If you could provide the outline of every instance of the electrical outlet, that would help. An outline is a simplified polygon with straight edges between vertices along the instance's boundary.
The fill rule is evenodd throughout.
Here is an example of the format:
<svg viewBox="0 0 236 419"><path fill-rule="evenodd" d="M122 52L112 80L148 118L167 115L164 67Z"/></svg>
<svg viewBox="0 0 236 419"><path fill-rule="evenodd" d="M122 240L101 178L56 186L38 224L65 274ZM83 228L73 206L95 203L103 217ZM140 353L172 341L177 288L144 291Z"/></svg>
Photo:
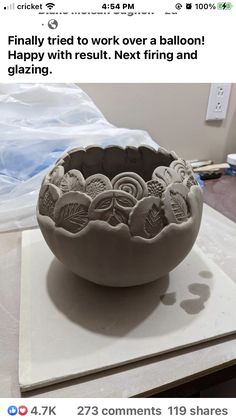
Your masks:
<svg viewBox="0 0 236 419"><path fill-rule="evenodd" d="M206 120L221 120L225 119L227 112L228 105L230 94L231 88L231 84L229 83L212 83L211 86L208 103L207 111Z"/></svg>

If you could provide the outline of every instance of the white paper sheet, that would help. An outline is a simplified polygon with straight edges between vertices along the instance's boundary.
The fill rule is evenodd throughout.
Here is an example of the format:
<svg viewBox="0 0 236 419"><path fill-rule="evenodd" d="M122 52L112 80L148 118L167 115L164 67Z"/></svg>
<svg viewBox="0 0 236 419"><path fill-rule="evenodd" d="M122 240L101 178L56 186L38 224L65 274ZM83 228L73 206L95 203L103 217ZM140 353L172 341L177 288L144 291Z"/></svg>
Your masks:
<svg viewBox="0 0 236 419"><path fill-rule="evenodd" d="M70 379L156 355L192 345L236 332L235 315L236 287L233 281L228 277L195 246L186 259L167 277L144 286L122 289L100 287L77 277L71 273L56 259L48 248L39 230L31 230L23 233L22 252L21 301L19 378L21 389L25 391Z"/></svg>

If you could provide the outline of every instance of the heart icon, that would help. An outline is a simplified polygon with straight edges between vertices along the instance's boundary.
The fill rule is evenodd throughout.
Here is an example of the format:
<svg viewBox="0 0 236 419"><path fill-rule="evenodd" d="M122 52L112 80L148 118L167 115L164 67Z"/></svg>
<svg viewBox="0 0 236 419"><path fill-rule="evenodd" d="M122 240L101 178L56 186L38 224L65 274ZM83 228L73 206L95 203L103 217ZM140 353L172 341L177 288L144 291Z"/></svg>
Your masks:
<svg viewBox="0 0 236 419"><path fill-rule="evenodd" d="M28 408L25 406L20 406L18 409L18 411L19 415L23 416L27 414L28 412Z"/></svg>

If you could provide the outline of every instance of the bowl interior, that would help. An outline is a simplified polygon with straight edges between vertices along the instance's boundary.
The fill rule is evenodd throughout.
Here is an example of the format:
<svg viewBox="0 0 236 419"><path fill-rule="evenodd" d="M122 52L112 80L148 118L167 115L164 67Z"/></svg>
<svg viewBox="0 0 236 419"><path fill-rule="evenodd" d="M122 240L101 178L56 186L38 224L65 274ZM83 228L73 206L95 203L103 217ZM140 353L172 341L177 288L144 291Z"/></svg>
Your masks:
<svg viewBox="0 0 236 419"><path fill-rule="evenodd" d="M61 163L64 167L66 174L69 170L76 169L83 173L85 179L90 176L99 173L107 176L111 181L113 177L122 172L133 172L138 174L146 181L151 180L154 169L160 166L169 166L170 164L175 158L163 148L159 148L157 151L149 147L143 146L138 148L134 147L128 147L124 149L117 146L104 148L94 146L86 149L72 149L69 153L62 157L63 161Z"/></svg>

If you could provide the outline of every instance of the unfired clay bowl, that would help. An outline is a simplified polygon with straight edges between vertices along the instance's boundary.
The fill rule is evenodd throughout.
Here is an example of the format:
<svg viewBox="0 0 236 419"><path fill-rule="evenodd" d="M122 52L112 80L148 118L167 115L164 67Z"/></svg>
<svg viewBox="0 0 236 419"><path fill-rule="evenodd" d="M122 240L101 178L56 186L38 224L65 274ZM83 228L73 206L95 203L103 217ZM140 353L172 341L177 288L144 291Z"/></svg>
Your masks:
<svg viewBox="0 0 236 419"><path fill-rule="evenodd" d="M191 166L174 153L161 148L156 151L148 146L120 148L116 146L104 148L93 146L85 149L73 149L67 154L63 155L43 181L38 200L37 215L39 226L48 245L56 257L72 271L81 277L98 284L115 287L135 286L153 281L165 275L175 268L191 250L199 230L202 212L202 193L193 176Z"/></svg>

